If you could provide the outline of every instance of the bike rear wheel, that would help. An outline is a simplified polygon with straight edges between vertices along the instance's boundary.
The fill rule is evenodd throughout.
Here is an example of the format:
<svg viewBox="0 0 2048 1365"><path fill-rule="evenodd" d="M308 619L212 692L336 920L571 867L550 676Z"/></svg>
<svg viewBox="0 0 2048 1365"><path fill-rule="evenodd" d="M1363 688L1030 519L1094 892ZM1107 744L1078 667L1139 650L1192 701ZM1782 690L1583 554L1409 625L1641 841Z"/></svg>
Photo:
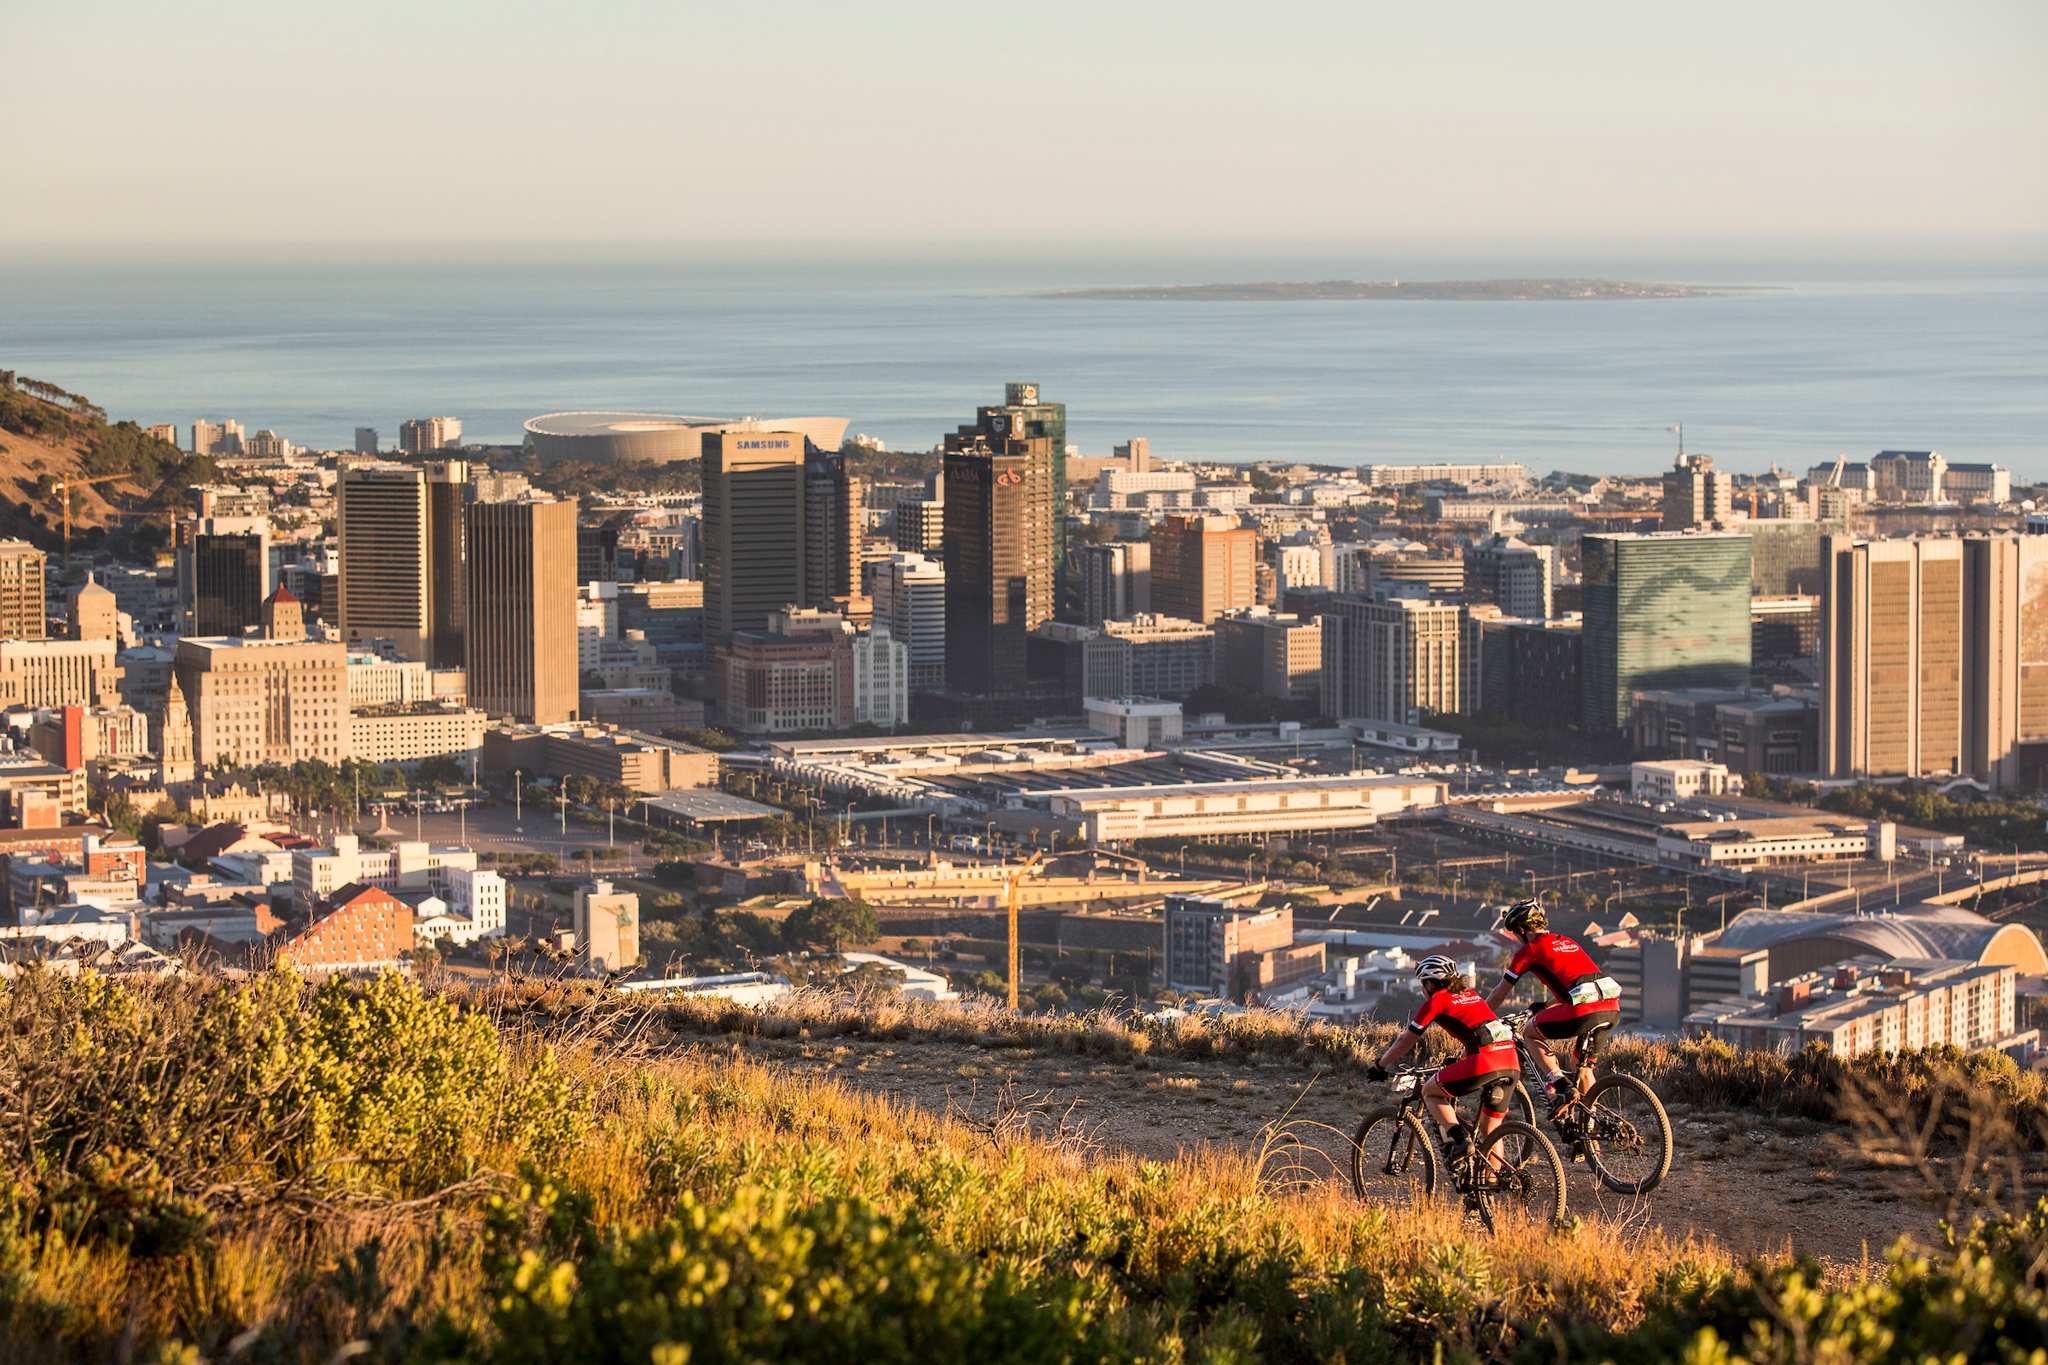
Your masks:
<svg viewBox="0 0 2048 1365"><path fill-rule="evenodd" d="M1673 1135L1668 1115L1651 1086L1634 1076L1610 1072L1595 1082L1574 1115L1581 1132L1588 1164L1605 1187L1622 1195L1642 1195L1654 1190L1668 1174L1673 1158Z"/></svg>
<svg viewBox="0 0 2048 1365"><path fill-rule="evenodd" d="M1359 1198L1410 1207L1434 1193L1439 1174L1436 1147L1414 1111L1392 1106L1369 1112L1361 1122L1354 1139L1350 1167L1353 1189Z"/></svg>
<svg viewBox="0 0 2048 1365"><path fill-rule="evenodd" d="M1491 1232L1503 1214L1518 1215L1552 1226L1564 1220L1567 1198L1565 1165L1554 1145L1534 1125L1508 1118L1487 1135L1474 1153L1471 1177L1471 1193L1482 1222Z"/></svg>

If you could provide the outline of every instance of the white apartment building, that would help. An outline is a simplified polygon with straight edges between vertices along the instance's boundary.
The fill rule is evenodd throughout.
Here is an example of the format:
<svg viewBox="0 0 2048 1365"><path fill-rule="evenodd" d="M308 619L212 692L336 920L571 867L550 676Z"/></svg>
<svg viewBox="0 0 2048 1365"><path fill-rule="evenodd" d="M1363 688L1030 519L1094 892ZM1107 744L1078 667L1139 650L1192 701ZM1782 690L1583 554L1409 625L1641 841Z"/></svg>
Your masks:
<svg viewBox="0 0 2048 1365"><path fill-rule="evenodd" d="M1736 997L1716 1002L1686 1016L1686 1035L1719 1037L1741 1048L1794 1053L1815 1042L1844 1057L1946 1045L1966 1050L2000 1050L2029 1055L2037 1049L2038 1034L2017 1029L2015 967L1936 959L1897 959L1872 974L1850 965L1780 981L1766 998Z"/></svg>
<svg viewBox="0 0 2048 1365"><path fill-rule="evenodd" d="M1636 800L1663 801L1685 800L1702 795L1717 796L1733 791L1737 785L1725 764L1696 760L1654 760L1631 763L1631 792Z"/></svg>
<svg viewBox="0 0 2048 1365"><path fill-rule="evenodd" d="M479 862L477 853L469 848L431 846L421 841L400 841L388 850L363 849L358 835L338 835L332 848L293 851L292 878L296 898L303 905L326 899L341 888L357 882L390 891L428 889L447 897L452 889L451 870L477 871Z"/></svg>

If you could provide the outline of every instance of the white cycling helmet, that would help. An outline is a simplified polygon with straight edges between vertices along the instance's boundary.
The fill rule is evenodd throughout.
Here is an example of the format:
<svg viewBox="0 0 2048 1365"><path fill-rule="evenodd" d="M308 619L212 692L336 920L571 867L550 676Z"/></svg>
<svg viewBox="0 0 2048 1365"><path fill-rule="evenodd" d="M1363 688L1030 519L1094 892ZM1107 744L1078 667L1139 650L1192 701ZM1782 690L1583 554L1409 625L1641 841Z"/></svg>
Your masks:
<svg viewBox="0 0 2048 1365"><path fill-rule="evenodd" d="M1420 961L1414 969L1414 975L1420 981L1447 981L1455 978L1460 974L1457 965L1451 958L1440 955L1432 955Z"/></svg>

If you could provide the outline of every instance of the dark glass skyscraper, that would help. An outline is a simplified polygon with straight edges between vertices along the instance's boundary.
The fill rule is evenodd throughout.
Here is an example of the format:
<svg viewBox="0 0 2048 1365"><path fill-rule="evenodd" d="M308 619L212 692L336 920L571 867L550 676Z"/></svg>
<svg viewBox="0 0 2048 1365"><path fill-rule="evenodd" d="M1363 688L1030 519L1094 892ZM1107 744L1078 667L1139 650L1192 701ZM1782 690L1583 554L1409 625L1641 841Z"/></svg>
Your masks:
<svg viewBox="0 0 2048 1365"><path fill-rule="evenodd" d="M1052 571L1056 580L1065 573L1067 489L1066 465L1067 419L1065 404L1040 402L1040 385L1030 381L1011 381L1005 384L1005 401L1000 405L978 408L976 426L959 428L959 437L981 436L995 443L1010 439L1045 439L1048 443L1051 482L1050 487Z"/></svg>
<svg viewBox="0 0 2048 1365"><path fill-rule="evenodd" d="M943 549L946 567L945 605L948 684L960 692L987 694L1017 691L1026 685L1028 642L1032 630L1051 617L1053 602L1053 525L1051 440L1046 437L985 436L970 428L946 438Z"/></svg>
<svg viewBox="0 0 2048 1365"><path fill-rule="evenodd" d="M1748 686L1751 663L1750 599L1751 543L1748 535L1704 532L1660 533L1585 536L1582 541L1583 599L1582 722L1588 733L1611 733L1627 726L1635 691L1695 687L1737 690Z"/></svg>

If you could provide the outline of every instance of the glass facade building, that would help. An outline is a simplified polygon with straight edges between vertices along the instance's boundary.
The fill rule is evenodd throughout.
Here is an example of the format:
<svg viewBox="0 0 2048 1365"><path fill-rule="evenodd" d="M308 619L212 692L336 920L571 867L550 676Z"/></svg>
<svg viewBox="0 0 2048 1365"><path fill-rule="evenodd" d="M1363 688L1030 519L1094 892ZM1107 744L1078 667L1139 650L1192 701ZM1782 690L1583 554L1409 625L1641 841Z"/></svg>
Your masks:
<svg viewBox="0 0 2048 1365"><path fill-rule="evenodd" d="M1660 533L1585 536L1582 545L1583 593L1582 724L1589 733L1610 733L1627 728L1634 692L1695 687L1739 689L1749 685L1752 640L1750 618L1751 541L1744 533Z"/></svg>

